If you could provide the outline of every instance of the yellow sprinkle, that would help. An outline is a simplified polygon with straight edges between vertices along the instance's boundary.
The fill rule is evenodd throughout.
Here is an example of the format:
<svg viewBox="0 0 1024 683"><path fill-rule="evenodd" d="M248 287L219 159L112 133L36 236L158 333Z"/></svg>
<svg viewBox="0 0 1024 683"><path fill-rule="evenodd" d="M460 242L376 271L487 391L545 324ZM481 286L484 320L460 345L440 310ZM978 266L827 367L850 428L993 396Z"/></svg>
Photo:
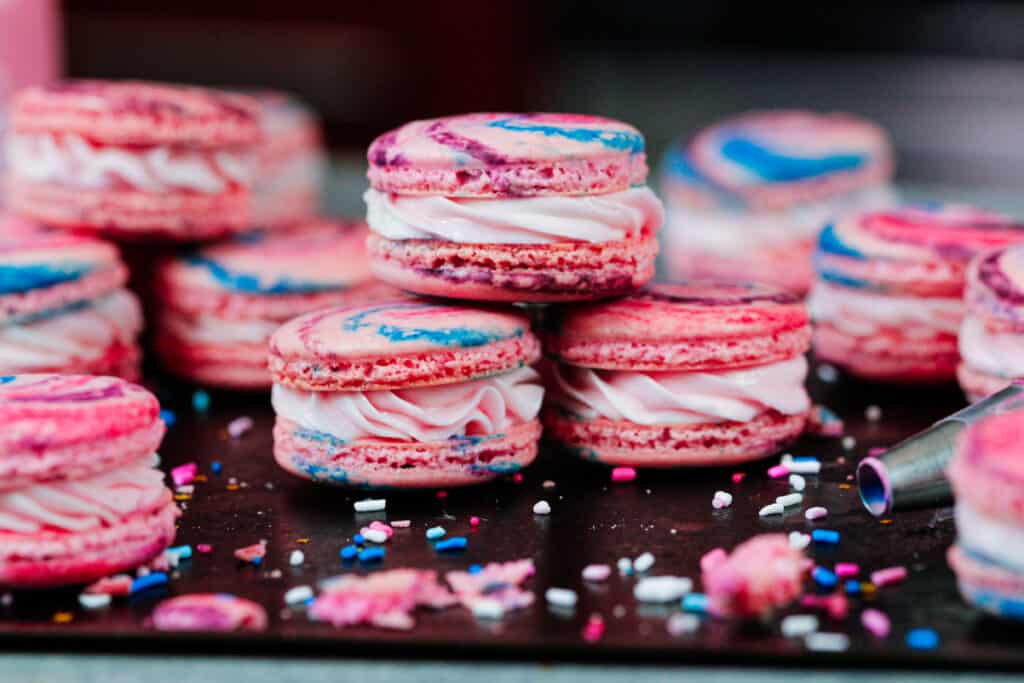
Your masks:
<svg viewBox="0 0 1024 683"><path fill-rule="evenodd" d="M861 582L861 592L864 594L873 594L876 592L877 588L873 583L867 582Z"/></svg>
<svg viewBox="0 0 1024 683"><path fill-rule="evenodd" d="M301 544L307 544L311 541L310 540L309 538L300 538L296 540L296 543Z"/></svg>
<svg viewBox="0 0 1024 683"><path fill-rule="evenodd" d="M195 483L196 482L204 482L204 483L208 481L208 479L207 475L203 474L197 474L194 478Z"/></svg>
<svg viewBox="0 0 1024 683"><path fill-rule="evenodd" d="M893 523L893 520L887 518L885 519L880 520L880 523L883 524L888 525Z"/></svg>
<svg viewBox="0 0 1024 683"><path fill-rule="evenodd" d="M173 498L177 501L188 501L192 499L192 496L189 494L175 494Z"/></svg>
<svg viewBox="0 0 1024 683"><path fill-rule="evenodd" d="M62 624L71 622L73 619L73 614L70 612L56 612L52 619L54 623L58 623Z"/></svg>
<svg viewBox="0 0 1024 683"><path fill-rule="evenodd" d="M236 484L230 484L226 486L227 490L232 491L238 490L240 487Z"/></svg>
<svg viewBox="0 0 1024 683"><path fill-rule="evenodd" d="M842 483L844 484L839 484L839 488L845 490L851 489L851 485L846 483Z"/></svg>

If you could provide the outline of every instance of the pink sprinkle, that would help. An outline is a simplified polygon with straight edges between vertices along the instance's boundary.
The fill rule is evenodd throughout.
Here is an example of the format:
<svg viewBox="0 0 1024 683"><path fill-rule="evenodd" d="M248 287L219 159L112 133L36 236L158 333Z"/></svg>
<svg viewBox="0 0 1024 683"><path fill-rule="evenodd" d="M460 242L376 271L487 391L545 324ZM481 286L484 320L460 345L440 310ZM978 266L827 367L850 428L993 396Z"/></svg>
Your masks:
<svg viewBox="0 0 1024 683"><path fill-rule="evenodd" d="M861 616L861 622L864 628L877 638L881 639L885 638L890 634L891 628L891 622L887 615L877 609L871 608L864 610Z"/></svg>
<svg viewBox="0 0 1024 683"><path fill-rule="evenodd" d="M768 477L775 479L785 477L790 474L789 468L785 465L779 464L768 469Z"/></svg>
<svg viewBox="0 0 1024 683"><path fill-rule="evenodd" d="M231 421L227 427L228 434L233 438L239 438L252 429L254 423L251 417L245 416L241 416Z"/></svg>
<svg viewBox="0 0 1024 683"><path fill-rule="evenodd" d="M838 578L850 578L858 575L860 570L858 565L854 563L844 562L835 564L835 573Z"/></svg>
<svg viewBox="0 0 1024 683"><path fill-rule="evenodd" d="M872 457L876 457L886 453L888 449L883 447L873 447L868 450L868 455Z"/></svg>
<svg viewBox="0 0 1024 683"><path fill-rule="evenodd" d="M378 520L373 520L368 526L369 529L383 531L389 539L391 538L394 532L392 527L385 523L381 522Z"/></svg>
<svg viewBox="0 0 1024 683"><path fill-rule="evenodd" d="M448 495L448 492L444 490L438 490L435 495L437 499L442 500L446 499Z"/></svg>
<svg viewBox="0 0 1024 683"><path fill-rule="evenodd" d="M234 550L234 557L243 562L252 562L257 558L262 559L266 553L266 541L255 544Z"/></svg>
<svg viewBox="0 0 1024 683"><path fill-rule="evenodd" d="M700 564L702 572L707 572L728 559L728 553L722 548L718 547L711 550L706 553L701 557Z"/></svg>
<svg viewBox="0 0 1024 683"><path fill-rule="evenodd" d="M88 586L84 591L86 594L102 594L115 596L130 595L133 581L132 576L125 574L119 574L103 578Z"/></svg>
<svg viewBox="0 0 1024 683"><path fill-rule="evenodd" d="M849 603L845 595L841 593L836 593L825 596L810 594L805 594L801 599L801 605L805 607L825 609L831 618L838 620L845 619L849 611Z"/></svg>
<svg viewBox="0 0 1024 683"><path fill-rule="evenodd" d="M171 476L175 486L182 486L193 482L197 472L197 464L193 462L175 467L171 471Z"/></svg>
<svg viewBox="0 0 1024 683"><path fill-rule="evenodd" d="M512 478L513 482L513 483L518 484L522 483L524 479L524 476L520 473L515 473Z"/></svg>
<svg viewBox="0 0 1024 683"><path fill-rule="evenodd" d="M745 477L745 473L741 472L736 472L731 475L731 479L734 484L738 484L743 481Z"/></svg>
<svg viewBox="0 0 1024 683"><path fill-rule="evenodd" d="M885 586L901 582L906 578L908 572L904 566L894 566L873 572L870 576L872 583L879 587Z"/></svg>
<svg viewBox="0 0 1024 683"><path fill-rule="evenodd" d="M480 518L477 516L471 516L469 522L472 527L475 527L479 526L480 522Z"/></svg>
<svg viewBox="0 0 1024 683"><path fill-rule="evenodd" d="M631 467L616 467L612 469L611 477L611 481L615 483L625 483L635 481L637 474L635 469Z"/></svg>
<svg viewBox="0 0 1024 683"><path fill-rule="evenodd" d="M197 544L196 549L200 554L207 554L213 551L212 545L204 543L199 543L201 544Z"/></svg>
<svg viewBox="0 0 1024 683"><path fill-rule="evenodd" d="M815 520L826 517L828 513L827 508L820 506L816 506L810 508L805 511L805 518L809 520Z"/></svg>
<svg viewBox="0 0 1024 683"><path fill-rule="evenodd" d="M603 636L605 629L605 624L603 618L598 614L593 614L588 621L583 630L582 637L588 642L594 642L598 640Z"/></svg>
<svg viewBox="0 0 1024 683"><path fill-rule="evenodd" d="M395 520L390 523L393 528L409 528L411 525L411 520Z"/></svg>

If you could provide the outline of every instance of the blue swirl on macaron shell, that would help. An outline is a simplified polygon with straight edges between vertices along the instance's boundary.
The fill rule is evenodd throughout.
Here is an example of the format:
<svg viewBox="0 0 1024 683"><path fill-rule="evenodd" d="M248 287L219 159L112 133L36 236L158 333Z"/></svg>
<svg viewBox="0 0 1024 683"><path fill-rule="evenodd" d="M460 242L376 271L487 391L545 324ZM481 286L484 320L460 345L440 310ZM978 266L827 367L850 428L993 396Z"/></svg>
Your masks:
<svg viewBox="0 0 1024 683"><path fill-rule="evenodd" d="M92 272L96 266L90 263L67 262L57 265L46 264L8 265L0 265L0 295L7 294L17 294L75 281Z"/></svg>
<svg viewBox="0 0 1024 683"><path fill-rule="evenodd" d="M531 123L523 117L513 117L500 119L487 123L486 126L516 132L537 133L547 137L558 137L584 143L596 142L609 149L617 151L627 151L633 155L643 153L645 149L645 141L641 134L628 131L614 131L597 128L563 126L548 124Z"/></svg>
<svg viewBox="0 0 1024 683"><path fill-rule="evenodd" d="M377 323L366 321L367 317L377 313L398 310L412 310L430 308L430 304L402 303L384 305L364 310L345 318L342 324L345 331L355 331L376 326L375 333L393 343L417 341L425 341L445 347L469 348L481 346L513 337L522 337L525 331L521 328L517 328L510 334L489 331L463 326L436 328L409 327L387 323Z"/></svg>
<svg viewBox="0 0 1024 683"><path fill-rule="evenodd" d="M204 268L217 283L228 290L245 294L266 295L307 294L341 290L346 288L336 283L305 281L284 277L269 283L263 283L259 274L231 270L216 260L196 254L183 257L190 266Z"/></svg>

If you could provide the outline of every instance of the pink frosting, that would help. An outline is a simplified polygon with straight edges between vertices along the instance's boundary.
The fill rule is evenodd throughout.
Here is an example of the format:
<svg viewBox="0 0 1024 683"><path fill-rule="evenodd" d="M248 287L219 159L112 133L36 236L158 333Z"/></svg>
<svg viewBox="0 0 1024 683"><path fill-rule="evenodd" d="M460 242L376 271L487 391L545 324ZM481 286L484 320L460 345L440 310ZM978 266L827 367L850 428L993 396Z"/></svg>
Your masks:
<svg viewBox="0 0 1024 683"><path fill-rule="evenodd" d="M641 234L653 234L661 227L664 217L663 206L648 187L634 187L624 191L590 196L549 196L514 198L472 198L386 194L372 189L364 194L368 209L367 220L371 230L390 240L421 239L438 239L456 243L541 244L576 241L596 243L638 238Z"/></svg>
<svg viewBox="0 0 1024 683"><path fill-rule="evenodd" d="M720 616L749 617L763 616L775 609L784 607L801 594L804 559L802 553L791 548L785 534L764 534L752 538L737 546L729 557L718 557L701 568L705 593L709 596L711 613Z"/></svg>
<svg viewBox="0 0 1024 683"><path fill-rule="evenodd" d="M371 438L424 442L442 441L450 438L496 436L511 428L535 419L541 406L543 392L538 373L530 367L524 367L509 372L464 383L410 389L357 392L309 392L277 384L273 387L272 402L276 413L308 429L327 434L344 441Z"/></svg>
<svg viewBox="0 0 1024 683"><path fill-rule="evenodd" d="M854 337L872 337L884 329L899 328L910 338L928 338L941 334L956 335L964 314L964 303L958 298L901 296L871 292L819 282L811 292L808 302L812 318L817 323L827 323Z"/></svg>
<svg viewBox="0 0 1024 683"><path fill-rule="evenodd" d="M170 493L163 481L164 474L155 467L155 456L149 455L132 464L88 479L41 484L0 494L0 532L26 534L49 530L76 532L115 525L128 516L138 511L154 509L167 500Z"/></svg>
<svg viewBox="0 0 1024 683"><path fill-rule="evenodd" d="M692 424L727 421L747 422L769 409L788 415L804 413L811 407L804 385L808 363L802 355L787 360L767 365L724 372L644 372L599 370L561 365L552 368L554 402L564 409L585 419L603 417L612 420L624 420L643 425L670 424Z"/></svg>

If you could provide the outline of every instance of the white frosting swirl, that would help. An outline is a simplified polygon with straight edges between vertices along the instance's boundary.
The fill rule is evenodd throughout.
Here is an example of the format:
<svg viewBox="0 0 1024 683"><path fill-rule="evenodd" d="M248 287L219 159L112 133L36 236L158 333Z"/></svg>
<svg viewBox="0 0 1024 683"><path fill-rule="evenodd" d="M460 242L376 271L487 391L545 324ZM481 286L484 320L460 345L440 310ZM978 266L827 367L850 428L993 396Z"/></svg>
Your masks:
<svg viewBox="0 0 1024 683"><path fill-rule="evenodd" d="M363 195L368 207L367 222L372 231L390 240L437 239L459 243L498 244L541 244L576 241L597 243L635 238L643 232L653 233L660 229L664 216L662 204L648 187L635 187L621 192L583 196L550 196L515 198L466 198L435 196L392 195L370 189Z"/></svg>
<svg viewBox="0 0 1024 683"><path fill-rule="evenodd" d="M392 439L400 441L433 442L467 436L495 436L536 418L544 397L538 373L530 367L523 367L506 373L457 384L407 389L358 392L307 392L275 383L272 393L272 402L276 413L308 429L327 434L346 442L366 438Z"/></svg>
<svg viewBox="0 0 1024 683"><path fill-rule="evenodd" d="M178 337L189 341L220 346L232 343L243 343L262 344L267 342L272 334L280 327L280 322L263 319L250 319L240 320L223 318L208 314L198 314L191 317L172 312L166 312L162 319L163 325Z"/></svg>
<svg viewBox="0 0 1024 683"><path fill-rule="evenodd" d="M29 323L0 326L0 373L22 373L70 365L77 362L89 362L100 358L116 340L124 344L132 344L142 329L143 323L141 308L135 296L126 290L118 290L84 307L60 312L46 318Z"/></svg>
<svg viewBox="0 0 1024 683"><path fill-rule="evenodd" d="M153 455L149 455L134 463L88 479L40 484L0 494L0 531L27 534L47 530L75 532L101 527L114 526L133 513L153 509L170 496L161 471L155 468L158 459Z"/></svg>
<svg viewBox="0 0 1024 683"><path fill-rule="evenodd" d="M870 337L885 329L898 329L908 338L927 339L941 333L957 335L964 313L964 304L960 298L948 298L900 296L838 286L819 281L811 291L808 301L808 305L813 320L818 323L828 323L840 331L855 337Z"/></svg>
<svg viewBox="0 0 1024 683"><path fill-rule="evenodd" d="M994 332L986 329L984 321L968 314L964 319L959 335L959 345L960 353L967 365L976 370L992 375L1009 379L1024 376L1024 334L1009 332Z"/></svg>
<svg viewBox="0 0 1024 683"><path fill-rule="evenodd" d="M982 554L998 562L1007 568L1017 572L1024 572L1024 528L999 520L987 516L965 502L958 500L955 509L955 517L959 544L965 548Z"/></svg>
<svg viewBox="0 0 1024 683"><path fill-rule="evenodd" d="M110 145L95 146L75 134L19 134L11 137L7 146L12 175L33 182L57 183L90 189L108 189L123 184L144 192L161 192L171 190L187 190L208 194L225 192L233 182L248 186L254 161L247 155L222 150L214 153L201 150L158 146L141 149L132 149Z"/></svg>
<svg viewBox="0 0 1024 683"><path fill-rule="evenodd" d="M648 372L601 370L562 365L552 366L554 404L584 419L603 417L612 420L623 420L644 425L689 424L729 421L747 422L770 409L790 416L809 411L810 400L804 386L808 363L802 355L788 360L762 366L723 372Z"/></svg>

